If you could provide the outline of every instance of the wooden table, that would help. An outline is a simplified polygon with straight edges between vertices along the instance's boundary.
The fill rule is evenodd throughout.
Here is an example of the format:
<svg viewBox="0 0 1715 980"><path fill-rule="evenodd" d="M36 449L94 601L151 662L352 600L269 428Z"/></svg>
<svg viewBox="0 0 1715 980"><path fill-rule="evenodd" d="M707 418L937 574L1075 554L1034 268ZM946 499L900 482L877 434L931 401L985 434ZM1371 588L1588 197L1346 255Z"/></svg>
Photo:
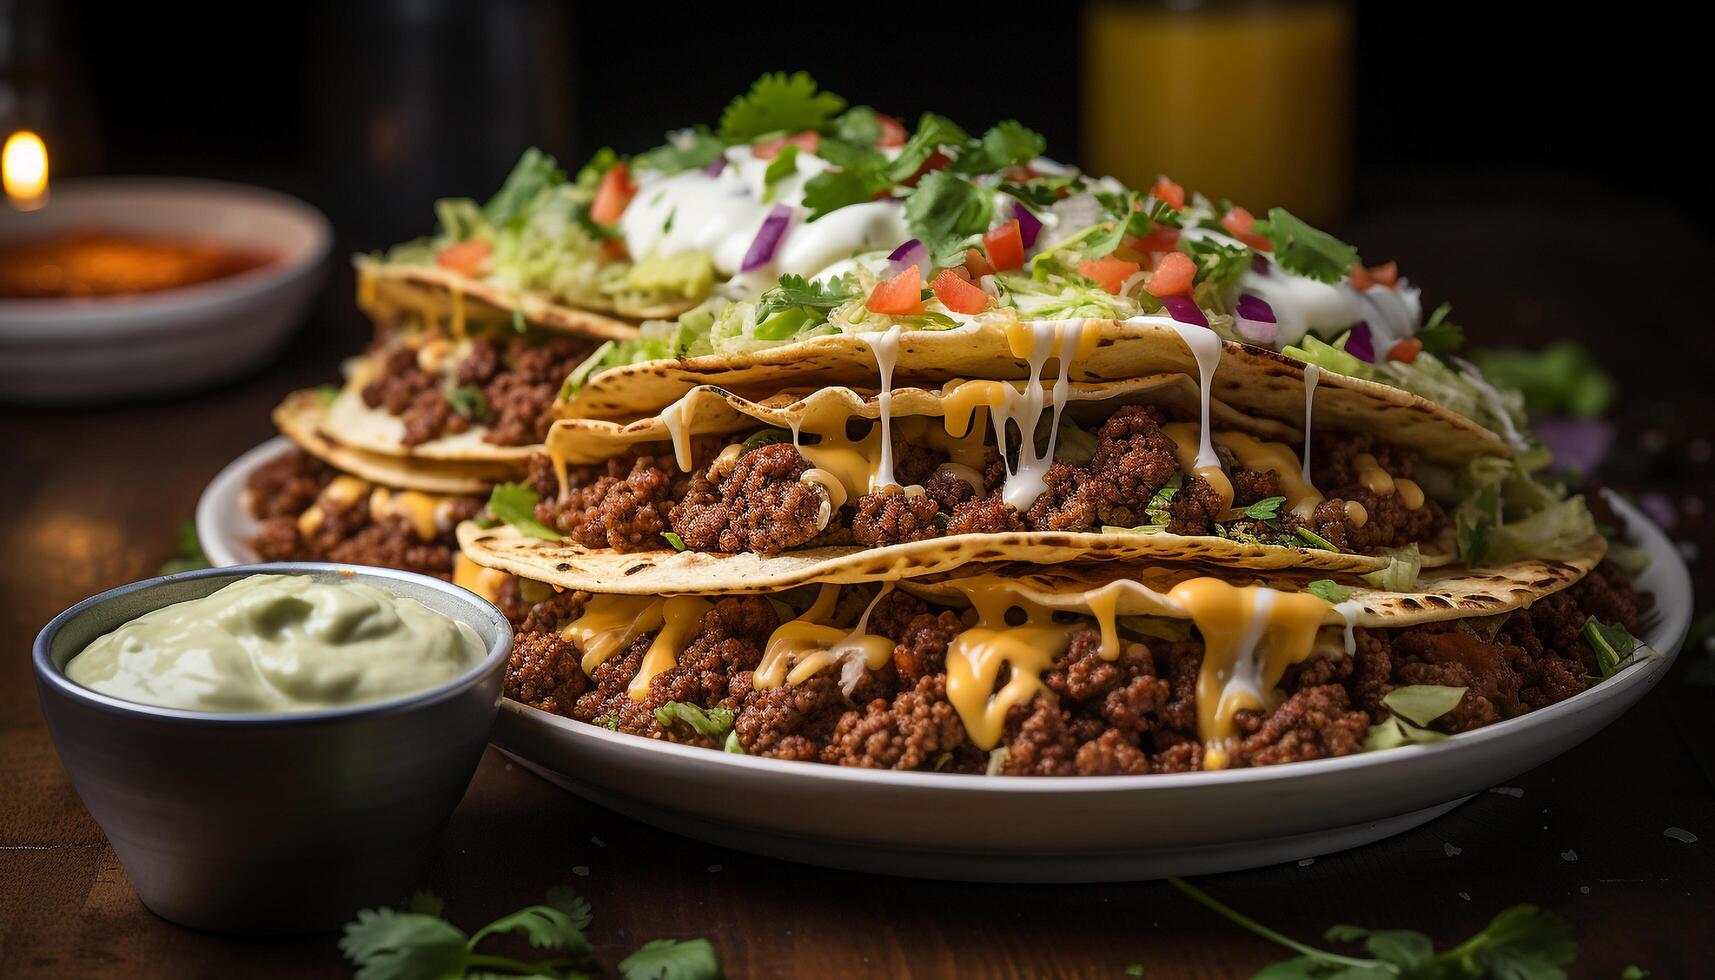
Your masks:
<svg viewBox="0 0 1715 980"><path fill-rule="evenodd" d="M0 597L0 977L340 976L349 973L330 934L288 941L241 941L202 934L158 920L139 903L105 839L77 799L46 735L28 663L30 640L52 615L83 596L156 573L205 482L228 460L270 435L267 411L286 390L331 379L337 359L363 342L346 283L335 287L296 344L260 377L178 400L112 409L0 412ZM422 885L444 896L452 920L471 928L569 882L594 903L593 940L608 967L645 939L708 937L733 976L873 976L1116 977L1136 962L1152 977L1238 977L1286 955L1156 883L1088 886L995 886L901 880L797 866L677 838L580 801L489 752ZM1498 792L1484 793L1425 827L1378 844L1297 864L1200 879L1206 890L1288 934L1310 941L1335 922L1429 931L1441 946L1464 938L1512 903L1538 902L1574 922L1581 946L1576 976L1613 977L1632 963L1663 977L1707 975L1715 947L1715 688L1685 685L1685 657L1659 690L1613 727ZM1708 245L1671 218L1581 247L1574 239L1592 220L1488 216L1478 247L1469 246L1472 216L1429 210L1371 216L1366 241L1431 282L1478 284L1452 294L1465 322L1511 326L1519 336L1552 336L1543 319L1611 348L1625 385L1651 394L1627 410L1667 428L1669 441L1691 439L1677 425L1710 431L1708 302L1697 298L1711 258ZM1663 345L1686 344L1701 356L1661 358L1662 373L1639 374L1648 359L1589 307L1556 299L1581 288L1578 268L1631 241L1650 242L1684 278L1647 295ZM1694 494L1709 484L1703 467L1650 473ZM1503 288L1477 274L1507 261L1524 267ZM1662 833L1671 826L1699 836L1689 845ZM1665 393L1676 418L1656 423ZM1695 525L1707 548L1707 522Z"/></svg>

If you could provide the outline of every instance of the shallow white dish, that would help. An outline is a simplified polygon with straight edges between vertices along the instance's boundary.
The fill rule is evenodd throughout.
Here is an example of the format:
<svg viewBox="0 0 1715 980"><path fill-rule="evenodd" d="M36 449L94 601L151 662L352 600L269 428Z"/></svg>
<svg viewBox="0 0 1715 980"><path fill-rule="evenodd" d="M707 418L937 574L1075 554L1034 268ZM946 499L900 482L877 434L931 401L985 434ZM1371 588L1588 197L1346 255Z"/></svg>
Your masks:
<svg viewBox="0 0 1715 980"><path fill-rule="evenodd" d="M1664 659L1643 662L1564 702L1431 745L1257 769L1144 776L1072 777L997 777L866 770L735 755L611 732L504 700L493 740L502 750L547 779L604 806L669 831L766 856L852 870L948 879L1026 882L1092 882L1203 874L1298 860L1378 840L1427 822L1488 787L1504 783L1592 736L1644 696L1668 669L1688 628L1693 600L1688 571L1672 543L1633 506L1609 497L1653 562L1639 582L1658 599L1646 640ZM235 461L210 484L197 511L204 548L218 565L248 559L248 536L239 493L249 472L287 446L275 439Z"/></svg>
<svg viewBox="0 0 1715 980"><path fill-rule="evenodd" d="M323 278L333 235L325 217L310 205L276 192L224 182L167 178L56 180L47 206L30 213L0 207L0 240L27 239L79 228L212 240L275 254L278 259L260 268L206 283L141 295L67 300L0 300L0 401L44 403L95 402L182 389L241 374L273 355L303 318Z"/></svg>
<svg viewBox="0 0 1715 980"><path fill-rule="evenodd" d="M277 436L246 452L224 467L204 489L196 508L195 524L200 543L211 564L216 567L255 563L261 560L251 544L261 528L250 512L245 503L245 486L251 474L268 462L292 450L295 445L284 436Z"/></svg>

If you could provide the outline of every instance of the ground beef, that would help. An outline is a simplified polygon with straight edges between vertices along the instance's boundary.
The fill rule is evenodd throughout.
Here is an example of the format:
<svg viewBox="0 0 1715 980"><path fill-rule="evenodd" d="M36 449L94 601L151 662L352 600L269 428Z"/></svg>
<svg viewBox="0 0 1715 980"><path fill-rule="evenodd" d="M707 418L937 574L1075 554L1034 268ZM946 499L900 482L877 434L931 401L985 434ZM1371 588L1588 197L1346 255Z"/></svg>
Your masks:
<svg viewBox="0 0 1715 980"><path fill-rule="evenodd" d="M947 535L975 533L999 533L1025 530L1024 520L1017 510L996 495L981 499L969 501L956 505L944 530Z"/></svg>
<svg viewBox="0 0 1715 980"><path fill-rule="evenodd" d="M928 677L944 674L947 649L953 638L965 628L957 614L949 610L937 612L922 611L907 622L898 636L892 663L903 683L913 684Z"/></svg>
<svg viewBox="0 0 1715 980"><path fill-rule="evenodd" d="M1279 478L1272 470L1253 470L1235 465L1228 468L1228 475L1234 491L1233 506L1243 507L1261 500L1282 495Z"/></svg>
<svg viewBox="0 0 1715 980"><path fill-rule="evenodd" d="M698 475L679 504L673 507L668 517L672 528L691 550L701 551L774 553L807 544L821 532L820 514L829 501L824 487L799 480L810 464L790 443L775 443L747 451L725 475L706 472Z"/></svg>
<svg viewBox="0 0 1715 980"><path fill-rule="evenodd" d="M729 690L730 678L754 671L760 662L768 639L780 622L771 602L761 597L729 597L721 599L704 615L697 632L677 658L674 667L659 674L652 681L644 703L652 710L669 702L689 702L705 708L716 707L737 708L737 701Z"/></svg>
<svg viewBox="0 0 1715 980"><path fill-rule="evenodd" d="M1335 684L1302 689L1270 712L1240 711L1235 717L1240 738L1228 764L1234 767L1269 765L1283 762L1302 761L1352 754L1360 749L1371 723L1368 714L1351 709L1346 689Z"/></svg>
<svg viewBox="0 0 1715 980"><path fill-rule="evenodd" d="M925 494L909 495L897 486L890 486L858 498L851 526L854 542L869 547L881 547L932 538L942 534L936 518L941 509L938 500Z"/></svg>
<svg viewBox="0 0 1715 980"><path fill-rule="evenodd" d="M447 371L424 371L416 349L401 345L385 352L376 374L359 392L365 404L399 417L404 427L403 444L416 445L442 436L466 432L474 425L487 426L483 441L500 445L524 445L543 442L554 418L551 409L565 378L587 354L589 343L581 338L555 336L534 343L524 337L512 337L504 341L487 336L474 339L463 357ZM478 389L482 397L473 414L461 414L447 398L447 391L454 386ZM460 402L469 411L470 402Z"/></svg>
<svg viewBox="0 0 1715 980"><path fill-rule="evenodd" d="M799 684L749 691L733 726L746 752L764 756L812 761L820 757L820 747L834 731L846 709L847 701L839 689L837 673L824 671Z"/></svg>
<svg viewBox="0 0 1715 980"><path fill-rule="evenodd" d="M270 469L264 481L250 481L252 511L292 509L265 517L250 544L263 561L325 561L400 569L450 579L457 547L454 529L459 522L477 516L483 504L475 498L454 498L448 508L446 522L433 539L423 540L410 520L392 514L377 519L371 512L368 493L347 503L321 497L321 491L332 478L333 470L295 461L288 468ZM300 526L300 515L312 506L319 507L323 519L306 535ZM313 486L315 493L306 497Z"/></svg>
<svg viewBox="0 0 1715 980"><path fill-rule="evenodd" d="M568 474L569 491L561 498L552 469L534 465L530 469L532 485L548 481L552 490L536 505L536 518L585 547L630 551L664 547L661 532L667 529L664 516L677 488L684 485L671 455L638 454L615 457L602 464L569 468Z"/></svg>
<svg viewBox="0 0 1715 980"><path fill-rule="evenodd" d="M246 482L247 504L252 515L259 520L284 516L294 519L312 504L324 488L338 475L337 471L316 457L298 449L292 450L271 460L253 472Z"/></svg>
<svg viewBox="0 0 1715 980"><path fill-rule="evenodd" d="M1005 775L1029 775L1046 776L1071 774L1073 770L1077 748L1057 699L1050 693L1042 692L1026 702L1015 705L1008 712L1001 746L1005 751L999 772Z"/></svg>
<svg viewBox="0 0 1715 980"><path fill-rule="evenodd" d="M1224 503L1219 493L1206 481L1198 476L1187 480L1170 502L1170 518L1167 529L1170 533L1190 535L1207 534L1212 530L1215 522L1224 511Z"/></svg>
<svg viewBox="0 0 1715 980"><path fill-rule="evenodd" d="M515 637L513 650L505 676L505 692L507 696L528 705L551 713L570 716L579 698L589 690L590 681L579 665L581 653L574 645L554 632L520 630Z"/></svg>
<svg viewBox="0 0 1715 980"><path fill-rule="evenodd" d="M963 723L946 697L944 675L922 677L913 688L897 694L892 701L873 699L862 712L850 710L842 715L822 755L822 761L842 765L870 768L917 769L931 765L937 757L968 745Z"/></svg>
<svg viewBox="0 0 1715 980"><path fill-rule="evenodd" d="M1028 521L1032 529L1083 531L1096 529L1103 525L1134 526L1149 522L1145 509L1157 491L1178 472L1175 443L1161 429L1162 415L1154 407L1126 406L1115 412L1099 429L1095 451L1088 463L1079 467L1059 462L1050 466L1046 479L1047 488L1029 510Z"/></svg>

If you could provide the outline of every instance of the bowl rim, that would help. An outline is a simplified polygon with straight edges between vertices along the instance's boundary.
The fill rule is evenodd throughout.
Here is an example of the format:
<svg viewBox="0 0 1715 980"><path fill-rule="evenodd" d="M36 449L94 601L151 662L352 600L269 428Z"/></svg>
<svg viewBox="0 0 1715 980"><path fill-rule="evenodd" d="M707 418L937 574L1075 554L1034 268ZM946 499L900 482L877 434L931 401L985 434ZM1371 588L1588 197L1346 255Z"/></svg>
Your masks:
<svg viewBox="0 0 1715 980"><path fill-rule="evenodd" d="M60 194L171 194L206 198L211 204L223 199L244 199L247 203L275 211L304 229L310 237L306 247L295 257L285 256L253 269L212 280L145 293L72 299L60 298L0 299L0 321L12 321L4 332L28 336L27 325L63 325L68 321L197 311L234 299L242 299L297 279L323 266L334 246L332 224L323 212L304 200L278 190L230 181L200 178L161 176L78 178L66 180Z"/></svg>
<svg viewBox="0 0 1715 980"><path fill-rule="evenodd" d="M369 716L388 716L426 708L453 699L501 668L510 660L514 638L511 624L496 606L471 591L431 576L394 569L329 562L278 562L207 568L159 576L118 586L79 601L51 619L36 636L32 651L33 666L39 686L103 711L157 721L199 726L249 726L273 729L347 721ZM409 582L433 588L469 608L469 618L435 610L461 621L485 619L498 638L478 663L446 682L425 690L365 704L298 712L207 712L145 704L121 699L89 689L71 680L53 661L52 643L67 623L113 600L173 583L210 579L239 579L260 574L354 575L358 578Z"/></svg>

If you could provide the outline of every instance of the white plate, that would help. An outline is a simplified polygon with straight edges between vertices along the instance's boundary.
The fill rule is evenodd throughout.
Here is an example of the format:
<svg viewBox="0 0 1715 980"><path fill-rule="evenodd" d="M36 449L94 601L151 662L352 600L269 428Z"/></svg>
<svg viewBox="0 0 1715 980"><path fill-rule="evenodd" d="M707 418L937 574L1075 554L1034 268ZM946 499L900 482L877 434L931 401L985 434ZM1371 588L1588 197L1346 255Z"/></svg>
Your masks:
<svg viewBox="0 0 1715 980"><path fill-rule="evenodd" d="M1638 584L1656 594L1657 608L1645 638L1664 658L1639 664L1564 702L1433 744L1303 763L1218 772L1106 777L999 777L867 770L735 755L610 732L504 700L493 741L517 761L561 786L640 821L695 838L772 857L852 870L963 880L1030 882L1116 881L1219 872L1302 859L1378 840L1433 819L1475 793L1510 780L1595 734L1641 698L1667 670L1689 626L1692 602L1689 572L1671 542L1634 507L1609 497L1653 562ZM243 525L231 519L247 472L281 449L278 439L240 458L210 484L197 515L209 557L237 561L246 555L242 540L217 538Z"/></svg>
<svg viewBox="0 0 1715 980"><path fill-rule="evenodd" d="M292 450L295 444L283 436L278 436L251 449L224 467L204 489L196 508L195 523L200 543L211 564L218 568L261 561L251 544L260 529L259 523L250 513L245 502L245 486L251 474L268 462Z"/></svg>
<svg viewBox="0 0 1715 980"><path fill-rule="evenodd" d="M0 207L0 240L42 237L73 228L214 240L276 254L277 260L257 269L202 284L133 296L59 300L0 300L0 400L47 403L93 402L182 389L241 374L272 355L301 321L322 280L333 235L325 216L305 203L276 192L225 182L163 178L56 180L47 206L29 213Z"/></svg>

